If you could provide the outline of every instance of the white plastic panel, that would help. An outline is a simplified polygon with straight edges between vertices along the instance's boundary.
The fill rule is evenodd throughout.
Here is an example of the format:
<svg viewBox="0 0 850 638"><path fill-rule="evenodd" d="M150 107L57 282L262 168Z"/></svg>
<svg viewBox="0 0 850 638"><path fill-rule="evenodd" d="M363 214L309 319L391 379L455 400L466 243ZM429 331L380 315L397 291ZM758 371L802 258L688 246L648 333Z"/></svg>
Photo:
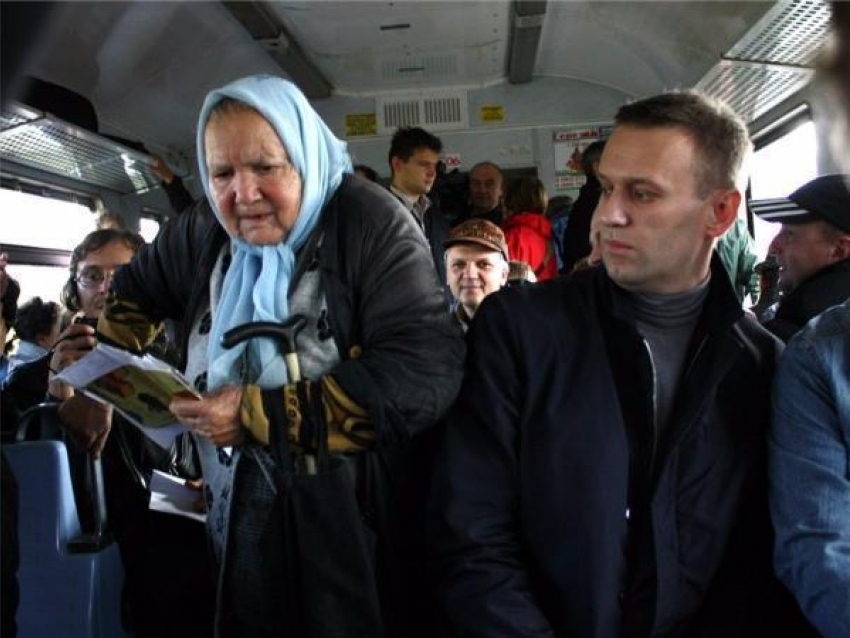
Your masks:
<svg viewBox="0 0 850 638"><path fill-rule="evenodd" d="M634 97L642 97L677 88L692 86L717 62L719 55L734 45L772 5L765 2L549 2L534 75L574 78L612 88Z"/></svg>
<svg viewBox="0 0 850 638"><path fill-rule="evenodd" d="M494 81L504 76L509 32L510 2L469 0L417 2L343 2L271 3L270 6L332 83L337 93L352 94L435 86L447 86Z"/></svg>
<svg viewBox="0 0 850 638"><path fill-rule="evenodd" d="M776 4L724 55L725 59L714 66L698 83L697 87L728 102L748 123L753 121L806 86L814 74L812 66L816 57L828 41L830 12L828 5L821 0L787 0Z"/></svg>
<svg viewBox="0 0 850 638"><path fill-rule="evenodd" d="M425 128L431 131L442 131L465 128L469 122L467 93L462 91L422 94L410 93L376 99L378 115L378 133L382 135L391 135L399 126L416 126Z"/></svg>
<svg viewBox="0 0 850 638"><path fill-rule="evenodd" d="M767 63L809 66L823 46L828 35L830 12L828 5L822 0L788 0L778 3L728 52L726 57Z"/></svg>
<svg viewBox="0 0 850 638"><path fill-rule="evenodd" d="M778 104L804 87L810 81L813 72L805 69L786 68L737 63L725 61L718 64L698 83L698 88L725 101L748 122L751 122Z"/></svg>

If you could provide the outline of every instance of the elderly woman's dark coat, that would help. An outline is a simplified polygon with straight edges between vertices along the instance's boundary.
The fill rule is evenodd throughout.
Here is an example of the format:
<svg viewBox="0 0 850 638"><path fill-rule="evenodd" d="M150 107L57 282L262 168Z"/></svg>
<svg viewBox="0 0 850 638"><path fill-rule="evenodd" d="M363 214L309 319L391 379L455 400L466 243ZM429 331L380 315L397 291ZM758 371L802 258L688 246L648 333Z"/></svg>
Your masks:
<svg viewBox="0 0 850 638"><path fill-rule="evenodd" d="M347 176L322 212L316 231L298 255L291 291L302 271L318 267L328 306L328 326L339 353L340 363L328 372L345 393L366 410L377 435L373 449L349 455L358 471L358 498L363 519L376 534L376 564L386 636L426 635L422 604L427 592L422 545L423 511L427 471L422 456L436 432L432 431L452 402L459 388L464 354L462 335L451 322L425 240L409 214L384 189ZM106 311L107 318L116 316L115 308L128 302L139 309L151 323L174 318L184 325L184 342L192 325L209 307L209 281L214 266L228 237L204 201L163 228L153 245L142 250L129 266L115 273L114 296ZM271 427L283 429L287 424L273 423Z"/></svg>

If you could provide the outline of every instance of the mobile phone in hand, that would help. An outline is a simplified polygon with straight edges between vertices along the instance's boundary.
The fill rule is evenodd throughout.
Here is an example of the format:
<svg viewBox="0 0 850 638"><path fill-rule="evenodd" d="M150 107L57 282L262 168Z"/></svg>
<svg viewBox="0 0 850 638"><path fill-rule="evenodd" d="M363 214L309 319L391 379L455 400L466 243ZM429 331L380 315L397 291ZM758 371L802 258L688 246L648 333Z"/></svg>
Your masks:
<svg viewBox="0 0 850 638"><path fill-rule="evenodd" d="M98 319L96 318L85 316L79 316L73 320L73 323L78 324L83 324L87 325L96 330L98 321Z"/></svg>
<svg viewBox="0 0 850 638"><path fill-rule="evenodd" d="M89 326L96 331L98 318L89 317L85 316L81 316L74 319L73 323L78 324L84 324ZM80 350L91 350L94 348L88 347L80 348Z"/></svg>

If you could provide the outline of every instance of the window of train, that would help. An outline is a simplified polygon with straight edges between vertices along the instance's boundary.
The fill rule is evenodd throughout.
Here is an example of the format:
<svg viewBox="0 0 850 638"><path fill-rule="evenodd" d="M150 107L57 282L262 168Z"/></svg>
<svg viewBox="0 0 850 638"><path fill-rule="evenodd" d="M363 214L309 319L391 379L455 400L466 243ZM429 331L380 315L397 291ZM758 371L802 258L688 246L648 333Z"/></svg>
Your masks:
<svg viewBox="0 0 850 638"><path fill-rule="evenodd" d="M0 226L2 233L0 250L7 253L9 257L8 274L17 280L21 287L19 304L35 296L39 296L46 300L59 301L61 289L67 278L67 264L72 250L88 233L95 229L95 216L92 211L93 201L85 196L78 196L58 191L47 196L39 193L50 190L30 185L24 189L0 188Z"/></svg>
<svg viewBox="0 0 850 638"><path fill-rule="evenodd" d="M750 199L757 200L786 197L797 188L817 176L817 140L814 124L807 110L800 115L794 118L772 135L766 137L760 142L756 137L756 150L753 157L750 175ZM780 229L780 224L766 222L754 216L754 234L757 252L761 260L766 256L769 245Z"/></svg>

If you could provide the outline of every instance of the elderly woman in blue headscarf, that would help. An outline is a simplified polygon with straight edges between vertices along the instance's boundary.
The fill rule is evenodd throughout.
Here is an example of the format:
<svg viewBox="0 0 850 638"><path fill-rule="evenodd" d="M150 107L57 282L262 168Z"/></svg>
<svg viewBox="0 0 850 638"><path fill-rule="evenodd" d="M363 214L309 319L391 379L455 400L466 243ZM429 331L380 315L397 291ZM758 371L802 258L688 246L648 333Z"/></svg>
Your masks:
<svg viewBox="0 0 850 638"><path fill-rule="evenodd" d="M323 444L350 469L365 536L375 541L371 581L362 583L362 590L377 590L381 617L361 635L420 635L424 631L414 609L425 597L420 590L425 579L408 558L423 555L419 543L424 476L415 475L428 434L452 402L460 383L464 346L448 315L426 241L410 215L383 188L353 177L345 144L335 138L298 89L278 77L258 76L240 80L208 94L200 115L197 137L199 169L207 200L163 228L155 242L115 275L112 292L98 330L101 338L138 352L146 349L166 318L181 321L185 374L201 393L201 399L176 399L171 411L194 433L204 474L209 532L219 579L217 625L219 635L262 636L292 635L282 598L293 595L279 586L291 570L281 538L288 528L275 499L279 496L280 457L271 453L280 440L304 454ZM296 344L303 380L291 379L278 341L268 338L251 339L227 350L221 337L235 326L258 321L282 323L296 314L307 318ZM341 514L336 525L352 525Z"/></svg>

